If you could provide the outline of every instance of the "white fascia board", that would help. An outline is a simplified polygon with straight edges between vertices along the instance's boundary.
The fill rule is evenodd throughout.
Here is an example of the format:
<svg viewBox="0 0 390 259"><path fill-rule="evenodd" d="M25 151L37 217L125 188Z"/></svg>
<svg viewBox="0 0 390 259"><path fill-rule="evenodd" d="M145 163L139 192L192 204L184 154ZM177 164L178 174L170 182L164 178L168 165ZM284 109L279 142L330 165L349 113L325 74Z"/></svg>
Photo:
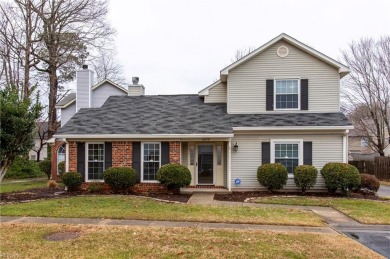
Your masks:
<svg viewBox="0 0 390 259"><path fill-rule="evenodd" d="M102 81L92 87L91 89L94 90L98 88L104 84L104 83L108 83L116 87L126 93L128 93L128 91L126 89L119 85L115 83L108 79L106 79Z"/></svg>
<svg viewBox="0 0 390 259"><path fill-rule="evenodd" d="M80 134L57 134L52 137L57 138L82 139L136 139L140 138L149 139L174 138L190 139L191 138L230 138L234 136L234 134L84 134L86 135Z"/></svg>
<svg viewBox="0 0 390 259"><path fill-rule="evenodd" d="M217 85L221 83L221 80L217 80L217 81L208 86L200 91L198 93L199 96L208 96L209 94L209 90Z"/></svg>
<svg viewBox="0 0 390 259"><path fill-rule="evenodd" d="M76 102L76 98L70 101L66 104L62 105L56 105L55 108L57 109L61 109L66 108L75 102Z"/></svg>
<svg viewBox="0 0 390 259"><path fill-rule="evenodd" d="M296 131L303 130L344 130L353 129L353 128L352 124L348 126L290 126L282 127L284 126L272 127L233 127L233 131L277 131L292 130Z"/></svg>
<svg viewBox="0 0 390 259"><path fill-rule="evenodd" d="M282 39L312 55L320 59L329 64L338 68L341 75L344 76L350 72L349 68L316 50L302 43L290 36L284 33L283 33L273 39L255 50L244 57L228 66L221 70L220 74L226 76L230 70L238 66L244 62L248 60L257 55L275 43Z"/></svg>

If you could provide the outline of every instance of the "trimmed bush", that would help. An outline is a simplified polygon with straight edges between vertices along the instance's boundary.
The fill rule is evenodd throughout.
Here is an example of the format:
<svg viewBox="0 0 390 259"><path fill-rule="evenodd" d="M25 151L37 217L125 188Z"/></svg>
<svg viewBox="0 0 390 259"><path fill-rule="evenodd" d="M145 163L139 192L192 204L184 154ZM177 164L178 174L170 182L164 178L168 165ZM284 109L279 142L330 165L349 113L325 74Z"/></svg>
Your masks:
<svg viewBox="0 0 390 259"><path fill-rule="evenodd" d="M51 176L51 161L47 159L46 159L44 160L43 160L38 163L40 170L46 174L49 180Z"/></svg>
<svg viewBox="0 0 390 259"><path fill-rule="evenodd" d="M331 162L325 165L321 170L321 173L325 181L325 185L330 193L335 193L339 187L343 193L348 194L352 190L359 188L361 182L359 172L357 168L351 165L345 163Z"/></svg>
<svg viewBox="0 0 390 259"><path fill-rule="evenodd" d="M364 173L362 174L360 174L361 180L361 188L366 188L372 191L377 192L380 187L380 181L373 175L368 174Z"/></svg>
<svg viewBox="0 0 390 259"><path fill-rule="evenodd" d="M157 179L160 183L165 185L170 189L178 188L182 187L187 186L191 183L191 174L188 168L185 166L177 164L166 164L159 168L157 172Z"/></svg>
<svg viewBox="0 0 390 259"><path fill-rule="evenodd" d="M63 174L63 181L64 185L68 187L68 191L71 192L76 190L79 188L83 181L82 182L82 177L80 173L76 172L68 172Z"/></svg>
<svg viewBox="0 0 390 259"><path fill-rule="evenodd" d="M308 189L314 186L315 185L318 173L317 169L313 166L309 165L300 165L295 168L294 173L294 181L297 186L301 188L301 192L304 193Z"/></svg>
<svg viewBox="0 0 390 259"><path fill-rule="evenodd" d="M112 167L105 170L105 171L103 175L104 177L104 181L108 184L109 184L114 193L123 192L128 192L129 187L133 186L136 184L137 176L136 172L133 168L123 167Z"/></svg>
<svg viewBox="0 0 390 259"><path fill-rule="evenodd" d="M31 178L40 177L45 175L40 169L36 161L30 160L24 157L19 157L14 160L12 164L8 170L5 176L5 178L10 179L16 179Z"/></svg>
<svg viewBox="0 0 390 259"><path fill-rule="evenodd" d="M260 184L267 188L270 191L277 190L283 188L284 185L286 185L288 177L288 172L286 168L286 167L279 163L271 163L269 164L264 164L258 167L257 174L257 178Z"/></svg>

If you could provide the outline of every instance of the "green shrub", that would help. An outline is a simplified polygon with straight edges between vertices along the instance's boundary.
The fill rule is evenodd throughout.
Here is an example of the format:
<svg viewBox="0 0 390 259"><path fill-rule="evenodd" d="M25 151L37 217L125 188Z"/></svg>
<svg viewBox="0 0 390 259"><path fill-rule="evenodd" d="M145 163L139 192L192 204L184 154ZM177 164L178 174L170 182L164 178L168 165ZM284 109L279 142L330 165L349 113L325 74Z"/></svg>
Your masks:
<svg viewBox="0 0 390 259"><path fill-rule="evenodd" d="M40 170L46 174L49 180L51 176L51 161L46 159L44 160L43 160L38 163Z"/></svg>
<svg viewBox="0 0 390 259"><path fill-rule="evenodd" d="M380 187L380 182L374 175L363 173L364 174L360 174L361 180L361 188L366 188L372 191L377 192Z"/></svg>
<svg viewBox="0 0 390 259"><path fill-rule="evenodd" d="M129 187L133 186L136 184L137 176L136 172L133 168L121 167L113 167L106 169L103 175L104 175L104 181L108 184L109 184L114 193L117 193L121 191L124 192L128 192Z"/></svg>
<svg viewBox="0 0 390 259"><path fill-rule="evenodd" d="M26 159L28 158L23 157L19 157L14 160L12 164L8 170L5 176L5 178L10 179L16 179L31 178L40 177L45 175L40 169L38 165L35 161L31 160Z"/></svg>
<svg viewBox="0 0 390 259"><path fill-rule="evenodd" d="M329 162L321 169L321 173L325 181L325 184L329 192L335 193L339 187L342 192L348 194L352 190L359 188L361 182L359 172L357 168L351 165L345 163Z"/></svg>
<svg viewBox="0 0 390 259"><path fill-rule="evenodd" d="M61 179L62 179L62 176L65 172L65 161L61 161L63 162L58 163L58 173Z"/></svg>
<svg viewBox="0 0 390 259"><path fill-rule="evenodd" d="M68 191L71 192L77 190L83 182L81 174L77 172L67 172L63 174L63 181L64 185L68 187Z"/></svg>
<svg viewBox="0 0 390 259"><path fill-rule="evenodd" d="M281 189L287 182L288 176L288 172L286 168L286 167L281 164L277 163L272 163L268 164L264 164L258 167L257 174L257 178L260 184L267 188L270 191Z"/></svg>
<svg viewBox="0 0 390 259"><path fill-rule="evenodd" d="M170 189L183 187L189 185L191 182L191 174L188 168L185 166L178 164L166 164L159 168L157 172L157 179L160 183L165 185Z"/></svg>
<svg viewBox="0 0 390 259"><path fill-rule="evenodd" d="M315 185L318 173L317 169L313 166L309 165L299 165L301 166L297 166L294 170L294 181L297 186L301 188L302 193L305 193L306 190L314 186Z"/></svg>
<svg viewBox="0 0 390 259"><path fill-rule="evenodd" d="M88 185L88 192L93 193L101 193L103 189L102 184L102 183L97 182L93 182Z"/></svg>

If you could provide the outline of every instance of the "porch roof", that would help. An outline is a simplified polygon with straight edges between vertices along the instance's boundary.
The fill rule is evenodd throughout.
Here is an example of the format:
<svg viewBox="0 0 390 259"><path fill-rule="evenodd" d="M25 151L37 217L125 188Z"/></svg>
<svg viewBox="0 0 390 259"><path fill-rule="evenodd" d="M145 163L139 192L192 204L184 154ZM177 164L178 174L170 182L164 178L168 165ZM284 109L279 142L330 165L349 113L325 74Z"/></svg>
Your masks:
<svg viewBox="0 0 390 259"><path fill-rule="evenodd" d="M101 108L95 108L81 109L57 132L56 136L94 134L98 135L107 134L229 134L233 133L233 127L340 127L352 125L342 113L298 113L236 114L227 114L227 104L204 103L198 95L159 95L157 96L111 96Z"/></svg>

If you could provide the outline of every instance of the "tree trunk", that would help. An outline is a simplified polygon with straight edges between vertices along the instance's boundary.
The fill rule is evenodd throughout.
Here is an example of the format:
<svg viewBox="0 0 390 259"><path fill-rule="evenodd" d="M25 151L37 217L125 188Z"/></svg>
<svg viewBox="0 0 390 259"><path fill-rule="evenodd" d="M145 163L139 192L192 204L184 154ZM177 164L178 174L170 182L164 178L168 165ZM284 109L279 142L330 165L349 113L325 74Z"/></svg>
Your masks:
<svg viewBox="0 0 390 259"><path fill-rule="evenodd" d="M48 137L50 140L56 131L57 127L57 115L55 106L57 101L58 80L57 72L55 68L49 70L50 85L49 100L49 109L48 130Z"/></svg>
<svg viewBox="0 0 390 259"><path fill-rule="evenodd" d="M7 159L4 163L4 165L0 167L0 183L1 183L10 166L10 163Z"/></svg>

